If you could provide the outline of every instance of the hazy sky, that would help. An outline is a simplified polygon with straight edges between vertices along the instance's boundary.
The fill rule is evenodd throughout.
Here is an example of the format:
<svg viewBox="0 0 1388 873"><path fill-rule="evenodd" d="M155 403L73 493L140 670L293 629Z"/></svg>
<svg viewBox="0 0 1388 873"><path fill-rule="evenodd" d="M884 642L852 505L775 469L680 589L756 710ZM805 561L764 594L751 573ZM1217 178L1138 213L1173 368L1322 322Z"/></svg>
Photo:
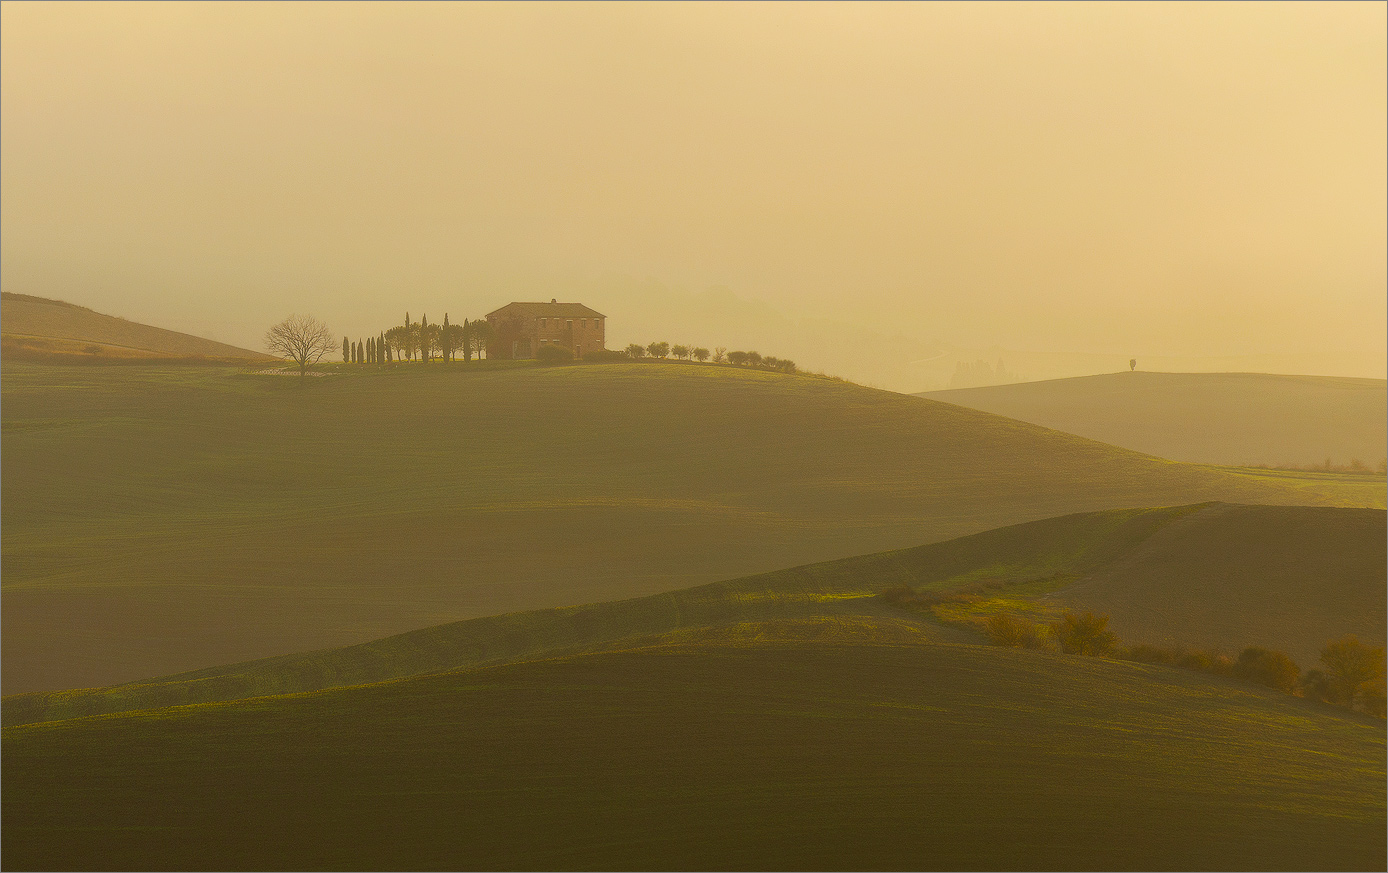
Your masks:
<svg viewBox="0 0 1388 873"><path fill-rule="evenodd" d="M655 339L746 346L905 391L926 388L910 362L956 348L1196 359L1304 360L1303 369L1383 377L1388 356L1386 4L1305 4L403 4L4 3L0 26L2 286L247 346L289 311L314 312L340 333L367 334L419 313L474 317L513 299L577 298L610 316L610 346Z"/></svg>

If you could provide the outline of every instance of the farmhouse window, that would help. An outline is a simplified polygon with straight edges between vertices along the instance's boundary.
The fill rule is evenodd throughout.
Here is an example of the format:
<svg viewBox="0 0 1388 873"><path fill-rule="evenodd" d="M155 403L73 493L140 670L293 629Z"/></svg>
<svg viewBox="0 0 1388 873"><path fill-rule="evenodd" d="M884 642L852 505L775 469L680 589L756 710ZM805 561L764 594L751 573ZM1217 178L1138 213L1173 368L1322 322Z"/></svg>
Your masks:
<svg viewBox="0 0 1388 873"><path fill-rule="evenodd" d="M573 326L573 323L571 319L570 319L566 321L566 327L571 330Z"/></svg>
<svg viewBox="0 0 1388 873"><path fill-rule="evenodd" d="M539 318L539 325L541 329L544 329L546 325L546 318Z"/></svg>

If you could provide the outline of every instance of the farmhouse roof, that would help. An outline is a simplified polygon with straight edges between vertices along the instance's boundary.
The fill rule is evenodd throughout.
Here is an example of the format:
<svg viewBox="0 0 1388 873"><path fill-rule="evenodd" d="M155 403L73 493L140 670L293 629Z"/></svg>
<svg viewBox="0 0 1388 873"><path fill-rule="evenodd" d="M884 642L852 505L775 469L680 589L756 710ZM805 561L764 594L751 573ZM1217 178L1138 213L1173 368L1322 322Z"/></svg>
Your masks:
<svg viewBox="0 0 1388 873"><path fill-rule="evenodd" d="M504 313L514 313L526 316L547 317L606 317L600 313L582 304L576 303L561 303L556 300L552 300L548 303L540 302L512 302L488 314L487 318Z"/></svg>

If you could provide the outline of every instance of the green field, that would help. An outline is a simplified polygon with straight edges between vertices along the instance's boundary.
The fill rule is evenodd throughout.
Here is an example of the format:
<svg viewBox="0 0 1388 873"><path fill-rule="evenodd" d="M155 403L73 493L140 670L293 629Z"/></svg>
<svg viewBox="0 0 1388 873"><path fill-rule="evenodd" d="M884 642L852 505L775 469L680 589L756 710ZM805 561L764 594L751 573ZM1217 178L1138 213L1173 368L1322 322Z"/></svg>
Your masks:
<svg viewBox="0 0 1388 873"><path fill-rule="evenodd" d="M1260 690L1168 668L974 646L893 644L866 622L840 642L702 643L595 654L330 691L7 728L4 732L3 834L7 869L1381 869L1385 861L1383 724Z"/></svg>
<svg viewBox="0 0 1388 873"><path fill-rule="evenodd" d="M1128 372L977 388L927 392L916 395L1003 415L1165 458L1190 462L1230 465L1312 465L1330 459L1343 466L1356 458L1372 468L1388 457L1388 383L1381 379L1297 376L1250 373L1174 373Z"/></svg>
<svg viewBox="0 0 1388 873"><path fill-rule="evenodd" d="M3 683L7 692L97 686L255 658L353 643L463 618L637 596L832 558L904 547L1067 512L1217 499L1255 503L1344 503L1345 496L1156 459L987 414L840 382L716 366L622 364L560 368L472 366L345 367L340 375L308 380L252 375L228 368L62 367L11 363L3 376Z"/></svg>
<svg viewBox="0 0 1388 873"><path fill-rule="evenodd" d="M318 690L438 672L676 641L756 637L769 624L802 640L831 640L848 623L867 621L897 642L976 642L979 637L918 612L902 610L875 595L896 586L938 592L983 589L990 595L977 609L1008 609L1045 618L1069 607L1109 613L1124 643L1214 647L1235 655L1248 644L1288 651L1304 670L1317 666L1318 651L1328 641L1352 632L1375 645L1385 642L1385 514L1382 510L1212 505L1082 514L1027 523L932 545L811 565L629 600L479 618L431 627L358 645L227 665L104 688L11 695L4 699L3 720L10 725L131 710Z"/></svg>

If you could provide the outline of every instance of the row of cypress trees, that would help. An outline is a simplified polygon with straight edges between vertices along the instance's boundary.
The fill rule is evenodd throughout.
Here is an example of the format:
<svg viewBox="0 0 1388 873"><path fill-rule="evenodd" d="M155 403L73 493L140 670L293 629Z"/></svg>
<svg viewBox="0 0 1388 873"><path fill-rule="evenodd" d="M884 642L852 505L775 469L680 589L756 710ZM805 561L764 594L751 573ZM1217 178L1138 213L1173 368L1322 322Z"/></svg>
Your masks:
<svg viewBox="0 0 1388 873"><path fill-rule="evenodd" d="M417 351L423 363L429 363L437 356L445 362L456 361L456 348L463 348L465 361L472 358L471 342L475 339L485 340L492 330L487 322L480 320L470 322L465 319L462 325L452 325L446 313L442 325L430 325L425 314L419 323L412 323L407 311L404 325L395 327L374 337L353 342L347 337L343 338L342 353L343 361L348 363L385 365L406 358L413 360Z"/></svg>
<svg viewBox="0 0 1388 873"><path fill-rule="evenodd" d="M392 362L392 351L389 345L385 341L384 332L377 337L368 338L364 341L351 342L346 336L343 340L342 353L344 362L359 364L384 364Z"/></svg>

